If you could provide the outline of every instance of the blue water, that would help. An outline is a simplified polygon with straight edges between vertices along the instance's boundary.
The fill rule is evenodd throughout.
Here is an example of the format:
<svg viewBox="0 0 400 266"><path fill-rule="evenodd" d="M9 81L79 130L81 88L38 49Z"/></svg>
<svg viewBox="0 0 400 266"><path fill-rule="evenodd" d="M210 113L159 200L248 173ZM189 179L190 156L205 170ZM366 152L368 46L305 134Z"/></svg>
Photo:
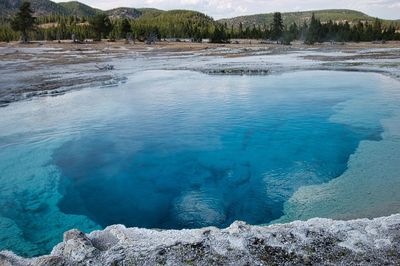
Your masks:
<svg viewBox="0 0 400 266"><path fill-rule="evenodd" d="M305 82L287 82L268 84L268 78L244 78L247 84L234 84L236 78L211 78L208 84L196 84L199 78L208 78L189 73L167 73L165 77L157 80L162 87L150 88L140 85L121 104L128 105L125 119L116 119L99 130L95 128L82 138L67 142L54 152L54 163L62 170L63 184L61 191L64 196L58 205L63 212L86 215L102 226L118 223L133 226L156 228L191 228L211 225L224 227L236 220L243 220L253 224L267 223L282 216L282 204L299 186L325 182L341 174L345 169L349 157L362 139L379 139L380 128L354 128L329 122L335 104L346 99L349 93L354 94L352 86L326 88ZM193 80L186 78L184 84L176 80L185 75L193 76ZM320 74L324 79L331 79L337 75ZM221 89L216 82L220 79L225 86Z"/></svg>
<svg viewBox="0 0 400 266"><path fill-rule="evenodd" d="M382 76L371 74L315 71L271 76L209 76L193 72L171 71L147 71L131 76L126 84L117 87L88 89L53 98L44 98L0 109L8 117L2 116L1 121L9 126L0 129L0 172L0 182L5 184L20 174L22 181L8 188L0 198L0 215L14 221L23 235L15 242L9 241L0 248L10 248L29 255L47 252L51 246L36 235L38 230L48 230L48 223L57 221L57 230L51 233L48 242L52 244L60 240L61 232L69 229L70 224L81 228L104 227L115 223L148 228L193 228L207 226L225 227L237 219L253 224L269 223L283 215L283 205L299 187L312 184L321 184L341 175L346 169L349 158L355 151L362 140L379 140L382 130L379 120L388 115L387 110L369 110L367 100L362 126L333 122L331 118L345 101L362 97L372 100L381 99ZM12 197L20 197L27 192L31 198L26 201L39 201L46 205L31 216L29 207L24 209L25 214L7 211L5 207ZM34 176L41 180L51 180L57 191L49 196L33 185L23 188L21 184ZM29 248L19 248L17 241L29 241ZM62 218L51 218L57 211L57 217L76 219L67 224ZM11 122L17 117L26 117L17 125ZM0 236L7 240L7 228ZM19 189L21 194L9 192ZM90 227L84 219L93 222Z"/></svg>

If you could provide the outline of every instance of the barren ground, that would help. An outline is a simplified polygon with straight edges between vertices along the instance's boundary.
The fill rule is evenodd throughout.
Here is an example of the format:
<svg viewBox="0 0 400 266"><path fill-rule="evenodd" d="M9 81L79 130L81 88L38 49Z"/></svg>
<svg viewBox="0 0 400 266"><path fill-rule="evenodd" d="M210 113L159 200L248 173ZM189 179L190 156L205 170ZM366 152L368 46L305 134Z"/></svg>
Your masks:
<svg viewBox="0 0 400 266"><path fill-rule="evenodd" d="M389 42L384 44L362 43L331 44L327 43L310 46L297 42L290 46L262 43L258 41L243 40L238 43L226 44L220 44L180 42L160 42L154 45L146 45L142 43L128 44L122 41L118 42L104 42L81 44L76 44L66 41L60 43L54 42L36 42L28 44L12 43L0 43L0 106L5 106L12 102L29 99L35 96L58 95L72 89L76 89L91 86L105 86L115 85L125 80L128 74L148 69L175 69L199 71L209 74L241 74L262 75L302 70L339 70L379 72L399 78L400 58L400 42ZM115 65L115 70L109 71L102 71L97 68L108 64Z"/></svg>

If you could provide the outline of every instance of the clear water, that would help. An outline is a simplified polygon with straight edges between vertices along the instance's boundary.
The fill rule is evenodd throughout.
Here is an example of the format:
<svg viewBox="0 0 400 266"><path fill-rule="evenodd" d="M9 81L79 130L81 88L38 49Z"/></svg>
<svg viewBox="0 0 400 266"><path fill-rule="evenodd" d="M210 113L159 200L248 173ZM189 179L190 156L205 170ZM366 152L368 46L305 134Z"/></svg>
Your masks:
<svg viewBox="0 0 400 266"><path fill-rule="evenodd" d="M0 110L0 232L0 249L7 248L24 255L44 254L61 239L63 231L76 227L87 231L118 223L133 226L152 228L196 228L210 225L224 227L236 220L242 220L252 224L264 224L280 218L284 213L284 205L299 188L309 185L323 184L339 176L346 171L349 158L363 140L380 141L383 130L380 120L391 115L393 108L389 103L393 97L384 90L399 85L396 81L374 74L335 72L301 72L276 76L209 76L193 72L171 71L145 71L130 77L127 83L118 87L88 89L53 98L44 98L14 104ZM343 103L363 98L359 106L363 111L353 122L331 119L339 112L344 111ZM377 101L383 104L372 108L369 104Z"/></svg>

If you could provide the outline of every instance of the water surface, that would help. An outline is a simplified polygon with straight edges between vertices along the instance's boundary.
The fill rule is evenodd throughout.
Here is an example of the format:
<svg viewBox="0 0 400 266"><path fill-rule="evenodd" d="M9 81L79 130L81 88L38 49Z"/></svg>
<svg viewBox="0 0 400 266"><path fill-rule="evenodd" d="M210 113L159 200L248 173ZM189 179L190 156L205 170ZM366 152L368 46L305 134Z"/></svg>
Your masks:
<svg viewBox="0 0 400 266"><path fill-rule="evenodd" d="M313 71L271 76L209 76L193 72L175 71L144 71L131 76L126 84L110 88L95 88L69 93L60 97L36 99L30 102L17 103L1 109L0 148L0 248L7 248L23 254L32 255L48 252L50 247L59 241L63 231L76 227L86 230L98 229L115 223L148 228L196 228L210 225L224 227L236 220L242 220L252 224L265 224L280 218L285 214L284 206L298 189L311 185L322 185L340 176L347 170L349 158L365 140L379 143L383 129L381 120L390 117L397 106L394 102L392 89L399 86L398 82L376 74ZM346 109L350 101L359 112L355 116Z"/></svg>

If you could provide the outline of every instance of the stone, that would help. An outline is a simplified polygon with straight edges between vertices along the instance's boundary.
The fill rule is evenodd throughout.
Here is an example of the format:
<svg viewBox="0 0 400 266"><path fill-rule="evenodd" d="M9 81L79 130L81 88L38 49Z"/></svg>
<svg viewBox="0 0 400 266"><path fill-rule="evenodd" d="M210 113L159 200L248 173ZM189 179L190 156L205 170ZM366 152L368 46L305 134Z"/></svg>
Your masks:
<svg viewBox="0 0 400 266"><path fill-rule="evenodd" d="M400 214L391 216L372 219L363 219L348 221L336 221L328 219L315 218L308 221L298 221L287 224L277 224L269 226L254 226L241 222L236 222L226 229L211 227L201 229L181 230L157 230L134 228L127 228L122 225L115 225L87 234L75 229L65 233L63 242L55 246L50 256L26 259L17 256L11 252L7 251L0 252L0 265L34 266L84 265L184 265L325 265L400 265Z"/></svg>

